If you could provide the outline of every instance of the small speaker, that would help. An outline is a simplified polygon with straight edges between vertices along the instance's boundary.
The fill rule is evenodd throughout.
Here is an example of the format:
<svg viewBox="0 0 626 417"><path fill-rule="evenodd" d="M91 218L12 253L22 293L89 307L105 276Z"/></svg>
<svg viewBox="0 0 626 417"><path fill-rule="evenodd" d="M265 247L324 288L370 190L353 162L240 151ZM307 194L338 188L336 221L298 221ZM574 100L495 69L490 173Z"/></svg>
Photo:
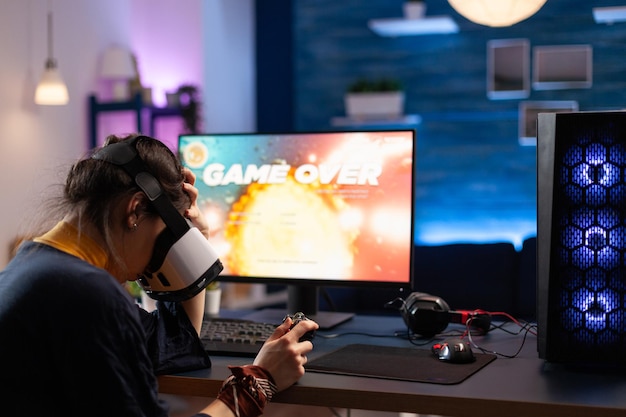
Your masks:
<svg viewBox="0 0 626 417"><path fill-rule="evenodd" d="M598 363L623 363L626 354L626 112L602 112L545 113L537 116L537 295L538 351L540 358L553 362Z"/></svg>

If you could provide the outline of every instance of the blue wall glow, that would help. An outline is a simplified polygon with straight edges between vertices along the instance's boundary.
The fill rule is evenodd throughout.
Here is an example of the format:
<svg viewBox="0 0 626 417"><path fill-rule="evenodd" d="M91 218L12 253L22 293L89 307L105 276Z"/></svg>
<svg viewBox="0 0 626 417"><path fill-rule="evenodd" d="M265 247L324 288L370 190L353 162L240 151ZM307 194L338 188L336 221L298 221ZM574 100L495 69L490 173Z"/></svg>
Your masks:
<svg viewBox="0 0 626 417"><path fill-rule="evenodd" d="M460 25L460 33L389 38L377 36L366 26L369 19L401 18L403 0L297 0L281 0L281 4L289 4L289 15L279 18L268 12L266 22L258 21L256 27L281 33L278 45L270 42L257 58L265 64L258 80L263 87L258 98L260 131L300 130L307 131L335 129L330 122L335 117L344 116L343 95L348 85L362 77L395 77L405 86L405 113L421 115L422 122L417 127L418 147L415 217L415 243L433 245L461 242L511 241L519 249L523 240L536 234L536 175L535 148L518 146L518 110L521 99L489 100L486 93L486 44L491 39L528 39L531 47L547 45L591 44L593 51L593 87L584 89L530 91L529 101L576 100L581 110L622 109L624 101L626 62L626 24L599 25L594 22L588 0L549 0L535 16L508 28L490 28L474 24L461 17L444 1L427 1L427 15L449 15ZM616 6L620 0L597 0L593 6ZM277 7L275 2L256 1L258 10ZM291 77L283 77L284 68L291 68ZM276 29L282 24L291 26L288 31ZM590 191L584 198L601 198ZM284 100L286 89L290 100Z"/></svg>

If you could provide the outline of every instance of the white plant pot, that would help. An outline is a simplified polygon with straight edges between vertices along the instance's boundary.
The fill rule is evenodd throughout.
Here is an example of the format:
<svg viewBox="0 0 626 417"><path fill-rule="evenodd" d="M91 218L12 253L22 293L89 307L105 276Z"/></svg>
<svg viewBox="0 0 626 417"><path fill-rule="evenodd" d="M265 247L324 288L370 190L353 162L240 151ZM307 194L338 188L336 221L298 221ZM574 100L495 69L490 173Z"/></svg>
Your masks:
<svg viewBox="0 0 626 417"><path fill-rule="evenodd" d="M394 92L364 93L347 93L344 98L346 113L347 117L360 118L381 118L397 117L402 115L404 111L404 92L398 91Z"/></svg>
<svg viewBox="0 0 626 417"><path fill-rule="evenodd" d="M221 287L217 289L207 290L205 297L205 313L211 315L216 315L220 312L221 296L222 292Z"/></svg>

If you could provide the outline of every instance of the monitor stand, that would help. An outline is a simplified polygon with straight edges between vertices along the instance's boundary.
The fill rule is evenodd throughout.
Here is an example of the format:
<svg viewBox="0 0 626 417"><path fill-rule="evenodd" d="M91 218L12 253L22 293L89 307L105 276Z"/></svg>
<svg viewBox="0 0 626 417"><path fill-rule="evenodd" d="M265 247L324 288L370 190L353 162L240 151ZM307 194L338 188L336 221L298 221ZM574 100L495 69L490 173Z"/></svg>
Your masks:
<svg viewBox="0 0 626 417"><path fill-rule="evenodd" d="M321 330L325 330L330 329L350 320L354 317L354 313L340 312L318 311L319 291L318 286L294 284L295 285L288 285L288 294L287 309L262 309L246 315L242 318L259 322L270 323L281 323L287 314L291 315L297 312L302 312L309 318L315 321L319 325Z"/></svg>

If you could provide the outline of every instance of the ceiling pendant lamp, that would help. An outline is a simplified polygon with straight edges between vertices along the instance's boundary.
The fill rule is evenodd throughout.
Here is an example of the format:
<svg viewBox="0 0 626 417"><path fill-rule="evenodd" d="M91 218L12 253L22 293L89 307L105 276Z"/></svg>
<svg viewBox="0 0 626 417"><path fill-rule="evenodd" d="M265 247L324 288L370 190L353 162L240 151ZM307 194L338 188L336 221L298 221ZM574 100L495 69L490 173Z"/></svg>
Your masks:
<svg viewBox="0 0 626 417"><path fill-rule="evenodd" d="M545 4L547 0L448 0L449 4L460 14L472 22L483 25L493 27L501 27L510 26L528 18L536 13Z"/></svg>
<svg viewBox="0 0 626 417"><path fill-rule="evenodd" d="M41 105L66 105L69 101L69 97L67 88L58 70L56 61L53 57L52 48L53 39L52 38L52 13L48 12L48 56L45 65L45 69L35 92L35 103Z"/></svg>

